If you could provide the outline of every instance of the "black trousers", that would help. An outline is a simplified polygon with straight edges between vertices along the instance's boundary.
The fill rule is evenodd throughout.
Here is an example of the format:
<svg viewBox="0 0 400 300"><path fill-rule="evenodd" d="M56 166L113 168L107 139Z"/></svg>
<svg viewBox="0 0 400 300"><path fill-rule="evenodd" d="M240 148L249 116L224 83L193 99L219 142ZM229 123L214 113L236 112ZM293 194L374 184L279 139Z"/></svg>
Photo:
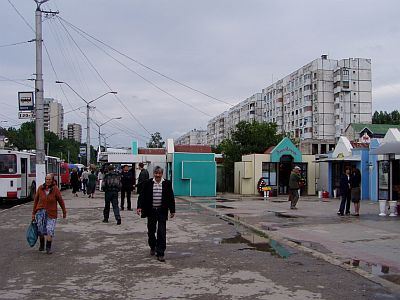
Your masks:
<svg viewBox="0 0 400 300"><path fill-rule="evenodd" d="M126 187L122 187L121 192L121 208L124 208L125 193L126 194L127 204L127 208L128 210L131 209L131 189L130 187L124 188Z"/></svg>
<svg viewBox="0 0 400 300"><path fill-rule="evenodd" d="M116 220L120 220L121 218L119 209L118 204L118 192L108 191L106 191L105 194L105 206L103 211L104 219L107 220L108 220L110 211L110 204L112 204L114 215Z"/></svg>
<svg viewBox="0 0 400 300"><path fill-rule="evenodd" d="M148 243L151 249L155 249L157 256L163 256L166 248L166 224L168 211L164 209L157 209L153 208L151 212L147 216L148 223L147 221L148 235Z"/></svg>
<svg viewBox="0 0 400 300"><path fill-rule="evenodd" d="M351 198L351 194L350 189L348 192L343 194L340 206L339 211L341 214L344 214L344 210L346 214L349 214L350 212Z"/></svg>

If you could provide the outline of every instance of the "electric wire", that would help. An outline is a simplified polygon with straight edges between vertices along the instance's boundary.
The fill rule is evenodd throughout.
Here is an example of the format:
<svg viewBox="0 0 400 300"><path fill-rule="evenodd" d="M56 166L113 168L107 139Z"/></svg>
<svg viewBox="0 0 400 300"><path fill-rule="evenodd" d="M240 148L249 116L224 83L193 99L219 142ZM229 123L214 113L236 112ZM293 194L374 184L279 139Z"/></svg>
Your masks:
<svg viewBox="0 0 400 300"><path fill-rule="evenodd" d="M110 91L114 91L113 90L110 86L105 80L94 65L92 63L85 53L82 50L73 38L69 31L68 30L64 25L63 23L60 23L66 31L71 38L75 45L79 50L89 64L99 77L104 84L108 87ZM151 135L151 134L147 129L133 114L128 108L121 100L118 96L119 95L114 94L114 96L121 104L127 111L132 117L145 131Z"/></svg>
<svg viewBox="0 0 400 300"><path fill-rule="evenodd" d="M20 17L29 28L35 33L35 30L34 29L30 24L18 10L13 3L9 0L7 0L8 2L13 8Z"/></svg>
<svg viewBox="0 0 400 300"><path fill-rule="evenodd" d="M26 41L14 43L10 44L0 45L0 48L10 47L13 46L20 45L33 42L34 41L36 40L28 40L30 41Z"/></svg>
<svg viewBox="0 0 400 300"><path fill-rule="evenodd" d="M14 82L14 83L25 86L25 87L34 88L34 86L17 81L19 80L14 80L1 75L0 76L2 78L4 78L4 81ZM25 79L23 80L27 80L29 79ZM23 81L22 79L21 81Z"/></svg>
<svg viewBox="0 0 400 300"><path fill-rule="evenodd" d="M59 16L56 16L61 19L65 22L71 27L72 27L86 35L105 46L110 49L116 52L122 56L151 71L163 77L184 87L191 90L203 95L209 98L228 105L232 107L234 106L233 104L217 98L199 90L179 81L156 70L155 69L148 66L135 59L120 51L109 45L97 38L93 36L76 26Z"/></svg>
<svg viewBox="0 0 400 300"><path fill-rule="evenodd" d="M135 74L142 79L157 89L169 96L185 105L186 105L196 110L209 117L214 117L200 109L193 105L182 100L164 89L160 87L150 80L146 78L116 58L114 57L106 51L91 41L89 40L79 32L77 31L72 27L77 33L87 40L104 53L112 59L121 65L128 70Z"/></svg>

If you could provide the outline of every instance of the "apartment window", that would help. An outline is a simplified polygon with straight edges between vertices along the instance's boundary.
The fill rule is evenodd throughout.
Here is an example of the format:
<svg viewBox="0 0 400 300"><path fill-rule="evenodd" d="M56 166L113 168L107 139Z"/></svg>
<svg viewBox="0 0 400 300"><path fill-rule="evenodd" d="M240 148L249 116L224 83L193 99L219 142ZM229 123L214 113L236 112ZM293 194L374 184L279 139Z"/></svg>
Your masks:
<svg viewBox="0 0 400 300"><path fill-rule="evenodd" d="M342 72L343 77L344 76L348 76L349 75L349 71L346 69L345 68Z"/></svg>
<svg viewBox="0 0 400 300"><path fill-rule="evenodd" d="M298 110L296 110L296 115L298 115Z"/></svg>
<svg viewBox="0 0 400 300"><path fill-rule="evenodd" d="M314 90L318 89L317 88L317 84L314 84Z"/></svg>
<svg viewBox="0 0 400 300"><path fill-rule="evenodd" d="M318 78L317 77L317 73L315 71L314 75L314 79Z"/></svg>

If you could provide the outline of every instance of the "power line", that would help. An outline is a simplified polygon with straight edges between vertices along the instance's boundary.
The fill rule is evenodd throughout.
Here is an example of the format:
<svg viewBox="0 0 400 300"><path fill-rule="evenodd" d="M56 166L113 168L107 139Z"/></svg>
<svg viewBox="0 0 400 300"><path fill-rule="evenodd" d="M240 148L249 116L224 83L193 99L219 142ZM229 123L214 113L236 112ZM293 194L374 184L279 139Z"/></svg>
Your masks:
<svg viewBox="0 0 400 300"><path fill-rule="evenodd" d="M82 50L73 38L69 31L67 29L64 25L64 24L60 22L64 29L68 34L74 43L86 60L96 73L104 84L108 87L110 91L114 91L101 75L94 65L92 63L85 53ZM151 135L151 134L144 126L132 113L128 108L115 93L114 96L128 112L134 119L145 131Z"/></svg>
<svg viewBox="0 0 400 300"><path fill-rule="evenodd" d="M105 46L110 49L116 52L122 56L151 71L161 76L182 86L196 92L201 94L207 97L230 106L233 107L234 105L223 100L219 99L199 90L179 81L156 70L125 54L95 37L89 34L88 33L59 16L56 16L65 22L70 26L86 35Z"/></svg>
<svg viewBox="0 0 400 300"><path fill-rule="evenodd" d="M0 48L8 47L24 44L29 43L34 41L36 40L28 40L30 41L26 41L9 44L1 45L0 44Z"/></svg>
<svg viewBox="0 0 400 300"><path fill-rule="evenodd" d="M30 85L17 81L19 80L14 80L1 75L0 76L1 77L5 79L2 81L8 81L13 82L17 84L22 85L27 87L35 89L34 88L34 87ZM24 79L20 81L27 80L28 80L28 79Z"/></svg>
<svg viewBox="0 0 400 300"><path fill-rule="evenodd" d="M8 2L13 8L20 17L24 22L32 31L33 32L35 33L35 30L34 29L24 17L18 10L10 0L7 0Z"/></svg>
<svg viewBox="0 0 400 300"><path fill-rule="evenodd" d="M125 68L135 74L142 79L157 89L171 97L176 100L196 110L209 117L214 117L209 114L191 104L186 102L160 87L150 80L146 78L131 68L126 65L116 58L114 57L103 49L89 40L85 37L73 27L72 27L76 32L103 52Z"/></svg>

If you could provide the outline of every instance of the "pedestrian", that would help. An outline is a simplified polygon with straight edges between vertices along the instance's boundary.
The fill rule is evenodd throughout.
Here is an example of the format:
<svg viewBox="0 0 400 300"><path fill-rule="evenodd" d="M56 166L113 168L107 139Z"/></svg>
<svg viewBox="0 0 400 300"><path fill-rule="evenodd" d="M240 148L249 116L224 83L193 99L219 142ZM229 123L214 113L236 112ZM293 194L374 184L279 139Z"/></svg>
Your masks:
<svg viewBox="0 0 400 300"><path fill-rule="evenodd" d="M355 214L354 212L353 216L359 216L360 209L361 191L361 173L359 169L355 167L354 166L352 170L351 181L351 201L353 202L354 206Z"/></svg>
<svg viewBox="0 0 400 300"><path fill-rule="evenodd" d="M121 224L121 218L119 209L118 204L118 193L121 188L121 182L120 177L115 171L113 165L108 165L108 172L103 179L102 188L105 193L105 206L103 212L104 217L103 222L108 223L109 216L110 210L110 203L112 204L114 215L117 222L117 226Z"/></svg>
<svg viewBox="0 0 400 300"><path fill-rule="evenodd" d="M351 172L350 167L345 167L345 172L341 177L340 181L340 185L341 201L339 210L337 214L341 216L345 215L343 214L350 215L351 189Z"/></svg>
<svg viewBox="0 0 400 300"><path fill-rule="evenodd" d="M72 171L70 178L70 184L72 187L72 191L73 195L77 197L78 196L77 192L79 191L80 187L80 181L77 169L75 168L73 168Z"/></svg>
<svg viewBox="0 0 400 300"><path fill-rule="evenodd" d="M32 213L32 220L36 220L40 244L39 247L39 251L44 251L45 243L45 236L46 238L46 254L52 254L51 248L55 230L57 217L57 204L59 204L62 209L64 219L66 218L67 212L60 191L55 183L52 173L45 176L45 183L39 186L35 196Z"/></svg>
<svg viewBox="0 0 400 300"><path fill-rule="evenodd" d="M121 174L121 210L124 210L124 203L125 197L126 195L127 205L127 210L131 211L132 210L131 201L131 193L133 189L133 178L132 173L129 169L128 165L124 165Z"/></svg>
<svg viewBox="0 0 400 300"><path fill-rule="evenodd" d="M93 198L94 196L95 191L96 187L96 182L97 178L93 169L89 175L88 175L87 192L89 198Z"/></svg>
<svg viewBox="0 0 400 300"><path fill-rule="evenodd" d="M83 170L81 177L82 184L82 188L84 195L86 195L87 189L88 179L89 173L87 168L85 167Z"/></svg>
<svg viewBox="0 0 400 300"><path fill-rule="evenodd" d="M166 247L166 222L168 219L168 211L170 212L170 216L172 219L175 215L175 200L171 181L163 179L163 168L156 166L153 173L153 178L145 181L140 192L137 204L137 214L143 218L147 218L148 239L148 243L150 247L150 255L156 255L158 260L165 263L164 255Z"/></svg>
<svg viewBox="0 0 400 300"><path fill-rule="evenodd" d="M296 207L299 197L299 190L300 188L299 183L301 180L300 172L301 174L301 169L299 166L295 166L292 171L289 178L289 193L290 209L297 209L297 207Z"/></svg>
<svg viewBox="0 0 400 300"><path fill-rule="evenodd" d="M142 188L142 183L149 179L149 175L148 170L144 168L144 164L141 162L140 164L139 162L139 167L140 173L138 177L137 190L137 192L139 195Z"/></svg>

